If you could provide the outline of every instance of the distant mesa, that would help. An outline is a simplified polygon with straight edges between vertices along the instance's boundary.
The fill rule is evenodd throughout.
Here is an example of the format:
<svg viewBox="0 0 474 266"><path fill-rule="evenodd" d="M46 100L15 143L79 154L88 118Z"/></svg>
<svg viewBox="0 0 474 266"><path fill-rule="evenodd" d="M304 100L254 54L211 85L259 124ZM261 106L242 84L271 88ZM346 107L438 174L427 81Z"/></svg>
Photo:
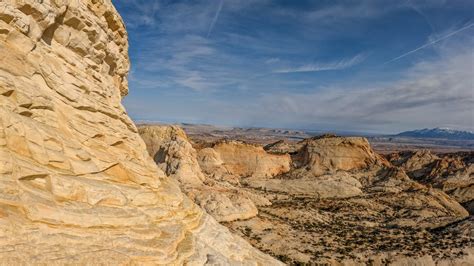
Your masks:
<svg viewBox="0 0 474 266"><path fill-rule="evenodd" d="M424 138L449 139L452 140L474 140L474 133L470 131L465 131L455 130L447 128L436 128L430 129L427 128L423 129L415 130L411 131L407 131L397 134L396 136L401 137Z"/></svg>

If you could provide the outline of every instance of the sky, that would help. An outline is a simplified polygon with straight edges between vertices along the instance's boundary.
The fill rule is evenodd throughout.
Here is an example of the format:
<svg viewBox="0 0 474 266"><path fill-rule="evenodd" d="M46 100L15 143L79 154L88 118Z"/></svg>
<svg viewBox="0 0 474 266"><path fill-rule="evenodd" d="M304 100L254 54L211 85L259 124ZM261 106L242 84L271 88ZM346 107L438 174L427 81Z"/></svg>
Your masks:
<svg viewBox="0 0 474 266"><path fill-rule="evenodd" d="M474 130L474 0L345 0L272 0L112 0L126 24L129 37L131 66L129 77L130 92L123 102L130 116L136 121L152 121L172 123L198 123L229 126L282 128L380 133L392 133L421 128L444 127L463 130Z"/></svg>

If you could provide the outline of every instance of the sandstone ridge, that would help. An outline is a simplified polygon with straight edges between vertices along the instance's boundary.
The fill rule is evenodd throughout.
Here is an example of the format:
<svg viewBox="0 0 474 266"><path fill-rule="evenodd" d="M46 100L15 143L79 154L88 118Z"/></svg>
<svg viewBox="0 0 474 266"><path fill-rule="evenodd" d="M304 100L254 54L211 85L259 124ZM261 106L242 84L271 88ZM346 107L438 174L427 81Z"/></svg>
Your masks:
<svg viewBox="0 0 474 266"><path fill-rule="evenodd" d="M46 264L50 265L79 264L119 265L126 264L161 264L174 265L185 264L278 264L279 262L253 248L241 238L233 235L204 212L181 192L176 182L165 175L147 154L145 145L121 104L121 98L128 93L127 76L129 68L127 35L123 22L109 0L59 1L8 0L0 2L0 259L3 264Z"/></svg>

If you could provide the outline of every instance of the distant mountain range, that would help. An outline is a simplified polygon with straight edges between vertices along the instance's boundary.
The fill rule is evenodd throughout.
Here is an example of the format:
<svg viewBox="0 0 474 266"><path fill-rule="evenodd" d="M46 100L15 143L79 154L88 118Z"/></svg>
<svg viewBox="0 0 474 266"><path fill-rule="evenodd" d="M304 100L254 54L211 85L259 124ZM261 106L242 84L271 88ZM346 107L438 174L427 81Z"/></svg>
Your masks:
<svg viewBox="0 0 474 266"><path fill-rule="evenodd" d="M474 140L474 133L470 131L465 131L455 130L447 128L436 128L430 129L426 128L424 129L415 130L411 131L407 131L397 134L396 136L402 137L425 138L437 138L442 139L463 140Z"/></svg>

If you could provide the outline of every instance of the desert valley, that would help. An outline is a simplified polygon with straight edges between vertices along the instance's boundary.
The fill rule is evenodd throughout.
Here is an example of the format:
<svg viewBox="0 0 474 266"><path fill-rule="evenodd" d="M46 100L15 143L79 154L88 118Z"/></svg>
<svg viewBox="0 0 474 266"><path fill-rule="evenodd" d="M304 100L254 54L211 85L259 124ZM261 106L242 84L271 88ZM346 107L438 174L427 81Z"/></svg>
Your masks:
<svg viewBox="0 0 474 266"><path fill-rule="evenodd" d="M403 264L407 265L445 263L459 264L471 262L474 221L471 215L474 211L473 170L474 155L472 151L455 153L435 154L428 150L404 151L383 155L377 154L364 137L340 137L333 135L322 135L295 141L295 132L265 130L267 137L262 139L263 130L247 130L245 142L236 139L235 131L227 130L228 135L223 137L223 131L212 133L200 126L188 126L191 140L179 126L155 125L139 125L139 133L145 141L149 153L163 171L180 182L180 186L186 194L218 221L262 251L290 264L314 263L319 264ZM292 137L265 145L257 144L274 134L283 139L282 133ZM216 134L219 139L212 139Z"/></svg>
<svg viewBox="0 0 474 266"><path fill-rule="evenodd" d="M52 0L0 1L0 265L454 265L474 265L474 140L467 131L423 130L392 135L334 134L329 131L313 131L190 124L134 123L121 102L129 92L129 36L123 20L110 0L59 1Z"/></svg>

